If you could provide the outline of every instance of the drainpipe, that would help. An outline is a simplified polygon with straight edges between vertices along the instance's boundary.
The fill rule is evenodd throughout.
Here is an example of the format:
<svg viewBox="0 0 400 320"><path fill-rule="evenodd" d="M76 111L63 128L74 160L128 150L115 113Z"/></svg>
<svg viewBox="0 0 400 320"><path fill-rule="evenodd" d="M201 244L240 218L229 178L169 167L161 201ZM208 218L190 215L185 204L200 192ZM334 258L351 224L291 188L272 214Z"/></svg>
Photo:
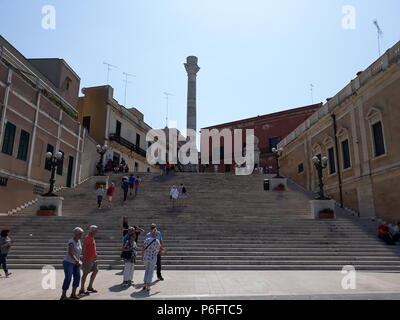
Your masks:
<svg viewBox="0 0 400 320"><path fill-rule="evenodd" d="M337 128L336 115L334 114L331 115L333 121L334 135L335 144L336 154L336 159L338 174L339 191L340 203L340 207L342 208L344 207L343 198L342 179L341 174L341 170L339 156L339 151L337 133Z"/></svg>

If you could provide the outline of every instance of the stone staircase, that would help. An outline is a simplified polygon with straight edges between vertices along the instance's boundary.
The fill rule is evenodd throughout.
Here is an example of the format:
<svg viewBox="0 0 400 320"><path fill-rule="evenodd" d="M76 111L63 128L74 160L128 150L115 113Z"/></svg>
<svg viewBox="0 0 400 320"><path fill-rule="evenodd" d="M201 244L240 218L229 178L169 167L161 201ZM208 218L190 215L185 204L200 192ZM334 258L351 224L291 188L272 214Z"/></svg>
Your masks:
<svg viewBox="0 0 400 320"><path fill-rule="evenodd" d="M309 213L309 197L290 182L287 192L264 192L262 186L264 175L238 176L227 174L202 174L179 173L168 176L161 176L154 174L141 174L143 181L137 198L130 198L123 204L120 182L123 175L113 175L109 178L118 185L113 209L96 210L95 177L75 189L66 189L59 192L65 199L62 217L36 217L33 208L28 208L16 216L0 217L0 228L12 228L13 245L8 261L10 269L17 268L34 269L49 265L60 268L73 227L79 226L87 230L88 226L95 224L100 228L97 239L100 266L104 269L122 269L122 262L119 257L122 243L122 216L128 216L131 224L138 225L147 230L150 223L155 222L163 233L168 252L163 258L164 269L199 270L229 269L242 270L341 270L344 265L352 265L359 270L400 271L400 246L388 247L376 238L376 225L369 220L359 219L340 211L336 220L311 220ZM168 196L170 185L184 183L188 189L187 207L172 210Z"/></svg>

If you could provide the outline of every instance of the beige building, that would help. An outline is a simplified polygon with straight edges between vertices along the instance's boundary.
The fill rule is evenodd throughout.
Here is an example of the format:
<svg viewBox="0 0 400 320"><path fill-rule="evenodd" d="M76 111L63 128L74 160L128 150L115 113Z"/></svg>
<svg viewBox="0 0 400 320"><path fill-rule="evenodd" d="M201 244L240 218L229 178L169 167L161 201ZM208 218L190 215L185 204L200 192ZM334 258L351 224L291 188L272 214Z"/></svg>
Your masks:
<svg viewBox="0 0 400 320"><path fill-rule="evenodd" d="M90 136L100 145L106 145L110 147L104 157L104 166L110 158L114 163L120 163L123 158L128 165L130 172L160 172L159 166L150 166L146 159L146 151L149 145L146 141L146 134L152 128L145 123L143 114L135 108L128 109L118 103L113 97L113 88L107 85L105 86L87 88L81 89L84 96L79 98L79 120L88 131Z"/></svg>
<svg viewBox="0 0 400 320"><path fill-rule="evenodd" d="M80 83L80 79L63 59L27 59L2 37L0 37L0 192L2 200L0 204L0 212L7 213L14 209L31 201L48 188L48 182L50 178L50 168L46 165L45 156L47 151L56 152L61 151L63 155L63 164L57 169L56 186L75 187L82 179L92 173L81 169L81 160L86 141L93 144L89 139L85 137L86 131L78 122L77 102Z"/></svg>
<svg viewBox="0 0 400 320"><path fill-rule="evenodd" d="M388 220L400 220L400 197L398 196L400 188L400 43L397 43L378 60L361 73L342 90L332 98L318 111L303 123L278 145L285 149L281 162L282 172L303 187L314 191L318 190L318 178L312 162L312 156L327 156L329 160L328 166L324 171L324 179L327 193L338 202L363 216L375 216Z"/></svg>

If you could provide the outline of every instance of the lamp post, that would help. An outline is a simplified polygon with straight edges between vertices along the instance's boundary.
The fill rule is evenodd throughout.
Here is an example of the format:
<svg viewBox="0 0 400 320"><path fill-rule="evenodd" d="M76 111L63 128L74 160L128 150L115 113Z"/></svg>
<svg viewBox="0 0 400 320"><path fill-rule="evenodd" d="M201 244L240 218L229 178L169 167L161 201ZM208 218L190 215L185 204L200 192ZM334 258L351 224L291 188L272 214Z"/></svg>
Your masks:
<svg viewBox="0 0 400 320"><path fill-rule="evenodd" d="M323 171L326 167L327 169L328 162L328 158L326 157L322 157L322 159L316 156L315 155L312 159L313 162L316 169L318 173L319 183L319 198L318 196L317 200L330 200L326 197L325 196L324 192L323 175Z"/></svg>
<svg viewBox="0 0 400 320"><path fill-rule="evenodd" d="M276 160L277 175L274 178L282 179L283 178L280 174L280 168L279 159L281 156L283 152L283 148L278 148L280 149L274 148L272 150L274 156Z"/></svg>
<svg viewBox="0 0 400 320"><path fill-rule="evenodd" d="M46 152L46 158L51 169L51 172L50 185L48 193L47 193L42 196L49 197L57 197L57 196L54 192L54 184L56 180L55 179L56 168L60 165L61 165L61 160L63 156L62 152L58 152L54 154L50 152Z"/></svg>
<svg viewBox="0 0 400 320"><path fill-rule="evenodd" d="M97 145L97 152L100 156L100 159L97 165L98 176L103 176L104 174L103 161L104 155L107 151L108 150L108 146L106 145L100 146L102 145Z"/></svg>

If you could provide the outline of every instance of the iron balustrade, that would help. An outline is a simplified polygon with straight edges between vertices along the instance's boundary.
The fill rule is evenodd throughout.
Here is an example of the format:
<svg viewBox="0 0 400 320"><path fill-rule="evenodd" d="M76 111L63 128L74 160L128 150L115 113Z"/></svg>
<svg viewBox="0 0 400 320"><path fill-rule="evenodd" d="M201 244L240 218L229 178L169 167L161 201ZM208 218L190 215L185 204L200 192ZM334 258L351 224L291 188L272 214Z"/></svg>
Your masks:
<svg viewBox="0 0 400 320"><path fill-rule="evenodd" d="M114 141L125 147L134 152L144 157L146 157L147 152L146 151L135 144L120 136L116 134L110 134L109 136L109 140L112 141Z"/></svg>

